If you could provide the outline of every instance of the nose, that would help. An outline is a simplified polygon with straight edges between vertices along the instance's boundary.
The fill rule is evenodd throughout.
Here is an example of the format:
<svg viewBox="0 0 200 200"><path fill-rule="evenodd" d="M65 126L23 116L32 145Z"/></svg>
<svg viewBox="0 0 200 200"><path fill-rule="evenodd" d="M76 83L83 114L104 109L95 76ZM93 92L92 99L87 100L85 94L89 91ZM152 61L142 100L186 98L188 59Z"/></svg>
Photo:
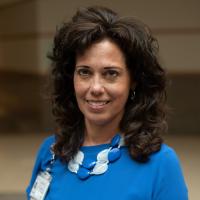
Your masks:
<svg viewBox="0 0 200 200"><path fill-rule="evenodd" d="M95 96L101 96L99 95L103 94L104 90L104 86L102 81L100 77L98 76L94 76L91 82L90 89L91 94Z"/></svg>

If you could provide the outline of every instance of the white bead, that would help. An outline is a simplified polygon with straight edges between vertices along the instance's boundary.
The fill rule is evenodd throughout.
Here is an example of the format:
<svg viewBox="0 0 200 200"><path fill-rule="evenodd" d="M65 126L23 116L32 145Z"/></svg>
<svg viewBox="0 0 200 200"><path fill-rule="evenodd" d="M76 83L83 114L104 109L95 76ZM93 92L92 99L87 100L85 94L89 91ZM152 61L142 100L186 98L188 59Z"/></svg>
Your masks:
<svg viewBox="0 0 200 200"><path fill-rule="evenodd" d="M110 150L111 149L106 149L98 153L97 157L97 161L101 161L106 162L108 161L108 154Z"/></svg>
<svg viewBox="0 0 200 200"><path fill-rule="evenodd" d="M91 173L89 174L93 174L97 175L102 174L106 172L108 168L108 164L106 163L96 163L96 164Z"/></svg>
<svg viewBox="0 0 200 200"><path fill-rule="evenodd" d="M78 152L75 156L73 160L74 160L74 162L79 164L80 166L82 164L84 157L84 153L82 151L78 151Z"/></svg>
<svg viewBox="0 0 200 200"><path fill-rule="evenodd" d="M125 142L123 137L121 137L119 144L119 146L124 146L125 144Z"/></svg>
<svg viewBox="0 0 200 200"><path fill-rule="evenodd" d="M72 172L77 173L77 172L79 168L79 164L77 163L73 160L73 159L69 161L68 165L68 169Z"/></svg>

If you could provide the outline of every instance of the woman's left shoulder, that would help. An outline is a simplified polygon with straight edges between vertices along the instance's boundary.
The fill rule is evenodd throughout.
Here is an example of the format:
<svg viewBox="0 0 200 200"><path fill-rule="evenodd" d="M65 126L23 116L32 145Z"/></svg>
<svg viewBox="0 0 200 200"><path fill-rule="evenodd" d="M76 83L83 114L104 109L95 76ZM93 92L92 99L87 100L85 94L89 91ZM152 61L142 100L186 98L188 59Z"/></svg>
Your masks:
<svg viewBox="0 0 200 200"><path fill-rule="evenodd" d="M179 158L175 150L171 147L166 144L162 144L160 149L158 152L154 153L150 156L150 161L156 170L156 182L157 184L155 188L155 194L156 198L154 199L164 199L162 200L169 199L175 199L188 200L188 193L187 186L185 182L181 165Z"/></svg>
<svg viewBox="0 0 200 200"><path fill-rule="evenodd" d="M160 150L154 153L150 156L152 160L153 159L172 160L177 160L178 158L176 151L175 152L174 148L171 147L164 143L160 145L162 146L161 147Z"/></svg>
<svg viewBox="0 0 200 200"><path fill-rule="evenodd" d="M155 165L161 170L159 171L167 174L174 174L176 173L181 175L182 174L181 163L179 157L176 152L173 148L164 143L163 143L159 151L154 153L150 156L150 160L153 165Z"/></svg>

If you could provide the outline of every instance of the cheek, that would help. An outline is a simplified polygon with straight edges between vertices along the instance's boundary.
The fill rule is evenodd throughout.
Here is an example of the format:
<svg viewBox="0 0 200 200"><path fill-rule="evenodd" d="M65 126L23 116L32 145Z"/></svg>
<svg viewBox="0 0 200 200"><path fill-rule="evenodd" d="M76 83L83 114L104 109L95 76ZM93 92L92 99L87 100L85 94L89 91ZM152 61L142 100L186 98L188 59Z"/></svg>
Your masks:
<svg viewBox="0 0 200 200"><path fill-rule="evenodd" d="M80 95L82 88L81 90L81 86L77 78L76 77L75 75L74 80L74 89L76 98Z"/></svg>
<svg viewBox="0 0 200 200"><path fill-rule="evenodd" d="M79 98L84 95L87 89L87 85L86 84L81 82L78 78L74 78L74 89L76 97Z"/></svg>
<svg viewBox="0 0 200 200"><path fill-rule="evenodd" d="M125 87L122 85L111 89L110 91L110 95L119 102L119 100L122 104L125 100L126 103L129 93L129 89L128 85L127 87Z"/></svg>
<svg viewBox="0 0 200 200"><path fill-rule="evenodd" d="M82 96L83 91L82 87L81 87L78 85L73 86L76 88L74 88L75 90L75 95L77 99L81 97L79 96Z"/></svg>

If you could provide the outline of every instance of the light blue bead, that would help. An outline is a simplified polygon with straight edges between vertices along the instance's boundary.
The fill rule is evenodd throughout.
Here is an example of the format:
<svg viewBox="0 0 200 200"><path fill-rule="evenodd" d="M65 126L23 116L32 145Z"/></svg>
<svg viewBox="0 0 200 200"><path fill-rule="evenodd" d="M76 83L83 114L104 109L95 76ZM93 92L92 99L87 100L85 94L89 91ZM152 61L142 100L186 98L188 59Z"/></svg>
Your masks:
<svg viewBox="0 0 200 200"><path fill-rule="evenodd" d="M121 150L118 148L115 148L111 149L108 155L108 158L109 162L113 162L120 158L121 154Z"/></svg>
<svg viewBox="0 0 200 200"><path fill-rule="evenodd" d="M116 134L112 140L111 142L111 146L114 147L118 146L121 138L120 134Z"/></svg>
<svg viewBox="0 0 200 200"><path fill-rule="evenodd" d="M95 166L96 162L95 160L88 159L84 160L84 161L82 165L84 168L91 169Z"/></svg>
<svg viewBox="0 0 200 200"><path fill-rule="evenodd" d="M88 169L81 167L80 167L77 173L78 177L82 180L83 180L87 179L90 175L90 171Z"/></svg>

